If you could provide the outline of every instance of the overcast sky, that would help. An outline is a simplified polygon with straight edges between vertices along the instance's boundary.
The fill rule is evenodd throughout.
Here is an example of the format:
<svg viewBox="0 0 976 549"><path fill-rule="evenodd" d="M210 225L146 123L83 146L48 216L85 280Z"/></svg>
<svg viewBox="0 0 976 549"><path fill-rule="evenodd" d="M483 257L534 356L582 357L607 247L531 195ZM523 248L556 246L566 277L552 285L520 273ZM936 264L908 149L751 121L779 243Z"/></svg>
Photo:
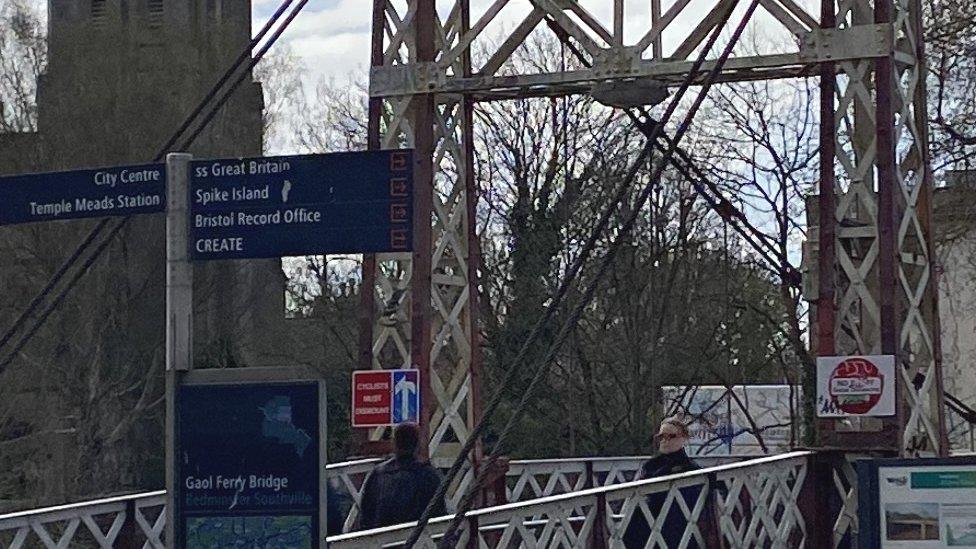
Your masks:
<svg viewBox="0 0 976 549"><path fill-rule="evenodd" d="M295 20L283 36L294 52L303 58L311 75L343 78L353 71L365 71L369 61L369 38L372 2L368 0L310 0L299 17ZM691 0L688 6L674 21L664 35L665 47L676 46L715 4L715 0ZM625 43L635 43L649 27L651 2L647 0L625 0ZM485 30L482 36L497 37L516 26L530 11L531 3L526 0L511 0ZM608 28L612 28L612 0L576 0ZM254 32L258 31L280 4L282 0L252 0L254 11ZM471 0L472 24L497 0ZM759 27L765 29L783 29L779 24L771 24L771 18L761 7L752 21ZM816 0L796 0L797 4L804 6L816 18L819 14ZM438 0L437 4L443 21L452 2ZM673 0L663 0L664 10L673 4ZM740 2L737 12L744 12L746 2Z"/></svg>
<svg viewBox="0 0 976 549"><path fill-rule="evenodd" d="M352 72L365 71L369 61L369 39L371 16L371 3L367 0L311 0L281 38L292 50L302 58L314 80L321 76L343 78ZM254 12L254 33L260 29L281 3L281 0L253 0Z"/></svg>
<svg viewBox="0 0 976 549"><path fill-rule="evenodd" d="M367 71L369 59L369 38L372 2L368 0L310 0L282 37L282 41L306 63L308 84L314 83L321 77L343 80L351 73ZM682 37L693 26L698 23L705 12L714 5L715 0L691 0L689 5L665 33L665 44ZM495 38L518 24L530 9L531 3L524 0L511 0L482 35ZM626 12L625 36L627 42L634 42L648 27L650 2L646 0L625 0ZM253 7L253 31L257 33L283 0L251 0ZM609 0L577 0L609 28L613 3ZM476 20L496 0L471 0L472 19ZM446 0L437 0L438 8L443 12L452 3ZM47 0L32 0L41 10L46 10ZM811 6L816 0L798 0L798 4ZM674 2L666 0L662 3L666 9ZM757 12L758 21L769 17Z"/></svg>

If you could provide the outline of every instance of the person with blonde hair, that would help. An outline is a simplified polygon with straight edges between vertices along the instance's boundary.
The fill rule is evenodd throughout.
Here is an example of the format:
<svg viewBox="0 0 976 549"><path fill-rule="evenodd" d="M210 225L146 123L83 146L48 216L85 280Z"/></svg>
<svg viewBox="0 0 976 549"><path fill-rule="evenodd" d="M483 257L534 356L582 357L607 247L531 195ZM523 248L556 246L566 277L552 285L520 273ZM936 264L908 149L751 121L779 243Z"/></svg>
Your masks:
<svg viewBox="0 0 976 549"><path fill-rule="evenodd" d="M685 448L690 438L688 426L681 417L673 416L663 420L653 438L657 445L658 453L643 464L635 480L643 480L697 470L701 468L686 454ZM661 535L671 548L678 546L686 528L687 521L677 502L673 501L665 517L660 516L668 494L666 490L649 494L647 498L647 506L657 521L663 520ZM638 506L634 512L622 538L626 549L644 548L649 538L652 529ZM681 495L689 509L693 508L701 491L700 487L693 486L681 490ZM695 539L691 538L687 547L691 549L699 547Z"/></svg>

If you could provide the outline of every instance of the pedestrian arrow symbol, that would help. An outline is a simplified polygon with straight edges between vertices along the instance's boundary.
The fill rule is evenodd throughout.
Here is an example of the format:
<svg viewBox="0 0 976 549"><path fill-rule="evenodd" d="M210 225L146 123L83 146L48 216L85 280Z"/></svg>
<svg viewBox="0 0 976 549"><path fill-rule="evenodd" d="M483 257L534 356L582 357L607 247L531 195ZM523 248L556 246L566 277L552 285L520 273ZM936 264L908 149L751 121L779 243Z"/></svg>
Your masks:
<svg viewBox="0 0 976 549"><path fill-rule="evenodd" d="M419 393L418 372L414 370L393 371L394 389L393 424L408 422L418 422L419 418Z"/></svg>

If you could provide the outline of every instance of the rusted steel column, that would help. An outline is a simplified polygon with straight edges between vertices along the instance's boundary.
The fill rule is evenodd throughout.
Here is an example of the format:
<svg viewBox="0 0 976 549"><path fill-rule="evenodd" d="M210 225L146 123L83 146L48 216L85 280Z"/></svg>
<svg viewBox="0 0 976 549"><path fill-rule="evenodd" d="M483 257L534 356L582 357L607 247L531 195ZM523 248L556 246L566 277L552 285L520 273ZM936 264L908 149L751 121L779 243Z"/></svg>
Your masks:
<svg viewBox="0 0 976 549"><path fill-rule="evenodd" d="M140 539L140 528L136 520L136 501L133 499L126 502L125 509L125 518L121 529L113 545L116 549L139 549L144 545Z"/></svg>
<svg viewBox="0 0 976 549"><path fill-rule="evenodd" d="M584 462L585 469L584 474L585 476L583 488L586 489L594 487L599 485L596 478L592 461L588 460Z"/></svg>
<svg viewBox="0 0 976 549"><path fill-rule="evenodd" d="M718 481L715 473L709 473L707 485L703 488L707 490L705 507L703 511L703 515L699 523L704 536L705 546L709 548L725 548L724 539L721 533L717 495Z"/></svg>
<svg viewBox="0 0 976 549"><path fill-rule="evenodd" d="M807 466L807 474L797 503L803 520L806 522L807 538L806 547L833 547L833 527L831 501L831 495L834 485L832 476L833 472L832 455L825 453L819 453L810 457Z"/></svg>
<svg viewBox="0 0 976 549"><path fill-rule="evenodd" d="M434 118L434 94L421 94L413 98L414 164L414 241L411 283L411 339L410 352L412 365L420 371L421 397L421 454L429 457L429 445L431 434L430 423L435 407L435 401L431 388L431 293L433 173L433 157L435 149ZM418 0L414 26L417 63L433 62L436 50L434 40L435 0Z"/></svg>
<svg viewBox="0 0 976 549"><path fill-rule="evenodd" d="M818 289L817 310L816 314L817 342L816 352L818 356L830 356L834 354L835 304L835 250L836 228L835 164L836 160L835 109L836 80L834 63L828 62L820 65L820 137L819 226ZM834 0L821 0L821 28L832 29L836 26Z"/></svg>
<svg viewBox="0 0 976 549"><path fill-rule="evenodd" d="M590 535L590 540L589 547L596 549L607 549L608 545L607 534L607 502L605 494L599 493L597 497L594 523Z"/></svg>
<svg viewBox="0 0 976 549"><path fill-rule="evenodd" d="M467 542L467 549L480 549L479 538L479 522L477 516L468 516L467 518L469 535Z"/></svg>
<svg viewBox="0 0 976 549"><path fill-rule="evenodd" d="M939 285L940 271L936 254L932 228L933 204L932 197L934 182L930 157L926 82L924 77L918 81L913 99L915 103L915 121L919 130L921 143L919 144L923 166L923 188L920 193L917 210L921 227L924 232L926 246L929 251L930 280L922 306L924 315L931 328L934 351L933 364L937 387L936 396L936 410L945 410L943 374L943 358L941 350L941 320L939 314ZM920 0L912 0L910 18L917 38L915 56L920 75L927 75L924 33L921 16L923 9ZM949 443L944 414L940 412L937 416L940 444L937 455L945 458L949 453Z"/></svg>
<svg viewBox="0 0 976 549"><path fill-rule="evenodd" d="M836 259L836 170L836 115L835 98L837 86L834 63L828 62L820 65L820 145L819 216L818 296L816 314L816 356L831 356L835 354L835 339L836 313L835 309ZM816 439L818 444L824 444L820 434L833 429L833 421L816 420L816 397L814 389L816 381L816 365L814 371L805 376L810 394L805 397L814 401L813 421L817 428ZM821 28L832 29L836 26L836 18L834 0L821 0Z"/></svg>
<svg viewBox="0 0 976 549"><path fill-rule="evenodd" d="M375 277L376 261L375 254L364 254L362 267L361 300L359 315L359 345L358 368L363 369L372 369L373 324L375 312ZM384 11L387 0L373 0L371 48L371 67L383 66ZM379 98L369 98L368 103L368 111L367 146L369 150L381 149L381 127L383 100Z"/></svg>
<svg viewBox="0 0 976 549"><path fill-rule="evenodd" d="M469 399L471 427L480 420L482 413L481 389L482 385L482 364L479 299L479 280L482 261L480 242L477 232L477 208L479 195L475 172L475 150L473 124L473 116L476 103L469 94L465 94L462 103L462 125L463 183L465 187L468 224L467 231L468 257L468 273L470 333L470 357L471 395ZM466 34L470 29L470 0L459 0L461 4L461 35ZM462 54L462 68L463 76L468 77L472 76L472 65L470 47ZM482 442L478 440L471 458L476 470L484 454Z"/></svg>
<svg viewBox="0 0 976 549"><path fill-rule="evenodd" d="M889 55L875 59L876 116L877 142L879 267L881 353L895 355L899 367L904 357L899 356L900 309L898 305L897 270L898 251L896 221L899 217L896 211L896 195L899 191L895 154L893 94L894 78L893 57ZM892 23L893 0L875 0L874 13L876 23Z"/></svg>
<svg viewBox="0 0 976 549"><path fill-rule="evenodd" d="M357 368L365 370L373 368L373 348L374 324L378 312L376 304L376 275L377 263L375 254L364 254L361 271L362 279L360 290L360 297ZM379 67L384 65L384 34L385 12L388 0L373 0L370 67ZM382 148L382 132L381 127L383 107L383 98L368 98L367 149L377 150ZM392 447L389 441L370 442L366 431L354 429L353 437L360 449L362 455L380 455L388 453Z"/></svg>

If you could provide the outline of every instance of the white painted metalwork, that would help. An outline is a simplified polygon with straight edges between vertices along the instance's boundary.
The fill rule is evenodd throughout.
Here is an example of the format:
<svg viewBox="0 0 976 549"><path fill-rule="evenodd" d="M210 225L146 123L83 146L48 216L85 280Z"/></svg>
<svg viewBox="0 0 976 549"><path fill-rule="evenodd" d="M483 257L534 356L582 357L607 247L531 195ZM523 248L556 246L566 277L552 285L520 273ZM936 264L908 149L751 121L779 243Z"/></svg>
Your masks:
<svg viewBox="0 0 976 549"><path fill-rule="evenodd" d="M693 538L701 547L720 535L730 547L809 547L807 519L800 511L799 502L812 452L795 452L787 454L652 479L600 487L474 511L468 514L459 538L451 545L468 548L470 536L476 535L473 546L485 549L507 547L544 547L548 548L621 547L624 534L634 517L642 517L649 526L648 546L668 547L663 518L673 511L685 523L680 542L682 548ZM337 536L329 539L331 549L392 547L401 542L409 535L412 525L408 524ZM434 549L453 517L443 517L430 521L417 547ZM647 503L651 494L663 495L663 505L652 510Z"/></svg>
<svg viewBox="0 0 976 549"><path fill-rule="evenodd" d="M430 306L430 331L412 325L419 317L412 301L415 265L408 255L378 257L374 275L375 302L372 327L372 368L410 367L417 356L429 359L432 415L429 425L430 455L437 466L447 466L477 420L477 390L473 367L472 272L470 241L470 153L465 146L471 137L470 115L476 101L586 93L595 82L651 77L666 83L680 82L691 69L691 60L732 0L651 0L624 0L437 0L376 0L374 47L383 53L371 69L370 96L382 104L382 146L414 145L431 130L430 148L417 153L433 159L430 179L417 185L433 185L430 249L415 257L430 258ZM836 135L837 197L837 295L834 331L838 336L836 353L879 353L882 318L877 270L881 255L876 188L882 163L876 136L894 133L894 174L898 212L893 222L895 274L896 325L906 409L902 448L906 455L940 450L939 388L931 299L931 261L925 221L927 153L925 146L924 80L919 60L918 1L894 0L891 21L876 22L870 0L842 0L836 4L835 23L821 29L823 14L809 10L815 3L786 0L762 0L756 19L762 19L764 32L785 38L768 42L762 55L732 55L721 72L720 82L814 76L820 63L831 62L836 73L836 125L823 131ZM524 74L511 67L512 54L534 34L549 29L571 37L592 66L577 70ZM878 60L895 62L892 81L882 83L892 101L880 101L873 79ZM876 122L877 106L891 105L892 117ZM411 337L424 337L419 351Z"/></svg>
<svg viewBox="0 0 976 549"><path fill-rule="evenodd" d="M842 463L832 468L832 475L833 486L841 500L841 508L832 524L833 528L833 547L841 546L844 536L848 534L855 539L859 532L859 528L857 511L858 493L857 478L852 455L844 458Z"/></svg>
<svg viewBox="0 0 976 549"><path fill-rule="evenodd" d="M165 490L0 515L0 548L19 549L33 543L42 543L46 547L65 547L81 538L94 541L102 548L114 547L132 512L134 521L128 525L143 549L162 548L162 537L166 521L165 506ZM608 486L632 480L646 456L541 460L517 460L510 463L506 483L509 501L516 502L578 491L593 486ZM350 506L344 525L344 532L354 528L359 514L363 485L368 474L382 459L365 459L327 465L327 474L333 488L348 499ZM721 462L724 458L704 458L698 460L701 466Z"/></svg>
<svg viewBox="0 0 976 549"><path fill-rule="evenodd" d="M111 549L116 545L128 521L134 535L144 549L165 549L160 539L166 522L165 505L165 490L147 493L130 495L9 514L0 516L0 546L9 549L20 549L26 547L36 547L41 544L48 549L64 549L68 547L89 546L93 543L101 549ZM137 529L130 525L135 522Z"/></svg>
<svg viewBox="0 0 976 549"><path fill-rule="evenodd" d="M896 353L904 411L900 448L904 456L928 455L946 452L941 415L942 389L938 363L937 321L929 233L931 178L928 163L925 86L919 32L920 4L911 0L894 0L890 19L880 31L891 36L887 57L891 59L891 80L881 77L876 61L866 58L837 61L834 100L836 235L834 248L838 275L828 283L837 285L834 323L834 355ZM843 0L837 3L835 25L838 30L859 28L876 20L875 3L864 0ZM879 194L886 185L894 189L890 227L886 229ZM885 260L892 262L892 290L887 296L881 268ZM885 330L892 330L891 349L881 349ZM893 257L886 256L882 238L893 239ZM882 318L885 301L895 311L890 318ZM887 112L886 120L877 120L878 114Z"/></svg>

